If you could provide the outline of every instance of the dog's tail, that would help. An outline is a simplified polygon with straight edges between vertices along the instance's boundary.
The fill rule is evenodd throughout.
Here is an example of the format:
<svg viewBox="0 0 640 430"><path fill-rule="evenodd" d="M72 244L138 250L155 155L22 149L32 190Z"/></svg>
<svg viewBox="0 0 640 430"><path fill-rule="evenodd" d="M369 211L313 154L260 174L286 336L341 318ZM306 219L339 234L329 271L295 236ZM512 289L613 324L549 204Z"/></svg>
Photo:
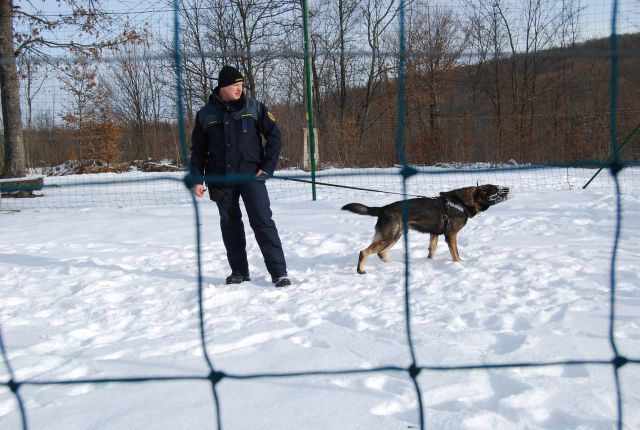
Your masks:
<svg viewBox="0 0 640 430"><path fill-rule="evenodd" d="M380 207L369 207L359 203L349 203L340 209L345 210L361 215L367 215L376 217L379 216L381 209Z"/></svg>

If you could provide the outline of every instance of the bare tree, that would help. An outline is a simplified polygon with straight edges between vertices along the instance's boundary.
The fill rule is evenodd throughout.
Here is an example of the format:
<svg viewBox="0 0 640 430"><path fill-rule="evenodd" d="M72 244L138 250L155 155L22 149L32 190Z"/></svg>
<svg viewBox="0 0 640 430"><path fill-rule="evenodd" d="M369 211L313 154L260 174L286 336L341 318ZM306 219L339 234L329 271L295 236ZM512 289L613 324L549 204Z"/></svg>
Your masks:
<svg viewBox="0 0 640 430"><path fill-rule="evenodd" d="M179 11L183 25L181 29L181 64L187 109L187 120L191 122L196 109L206 102L216 84L217 71L224 65L232 65L240 69L245 77L245 84L250 94L254 96L261 87L261 98L265 98L268 85L266 80L274 71L277 56L282 52L273 48L288 46L287 36L294 23L291 12L298 6L294 0L270 0L266 1L248 0L181 0ZM165 43L165 51L172 54L174 50L173 44ZM258 75L261 80L257 82Z"/></svg>
<svg viewBox="0 0 640 430"><path fill-rule="evenodd" d="M369 125L369 115L374 97L375 92L379 87L384 76L388 74L388 68L390 68L386 63L386 59L381 53L381 47L383 36L388 28L394 21L399 12L399 8L395 0L367 0L361 6L361 11L364 17L364 22L367 38L367 44L369 48L369 61L366 74L364 93L360 103L361 107L360 111L357 116L357 120L360 138L361 139Z"/></svg>
<svg viewBox="0 0 640 430"><path fill-rule="evenodd" d="M41 60L30 55L23 55L18 58L18 68L19 76L23 83L24 87L27 111L26 114L26 130L31 128L33 112L33 101L38 96L45 85L49 76L47 64L43 64Z"/></svg>
<svg viewBox="0 0 640 430"><path fill-rule="evenodd" d="M2 0L0 4L0 88L1 94L4 140L4 151L2 176L9 177L22 177L26 174L25 153L22 131L22 117L19 94L19 81L13 44L14 31L13 26L13 2Z"/></svg>
<svg viewBox="0 0 640 430"><path fill-rule="evenodd" d="M182 18L181 35L181 40L185 54L182 59L183 71L191 89L195 89L196 93L194 98L198 101L197 105L201 105L206 102L214 86L212 82L215 64L212 60L211 55L210 35L207 28L210 22L214 20L216 7L212 5L212 1L198 0L182 0L180 12Z"/></svg>
<svg viewBox="0 0 640 430"><path fill-rule="evenodd" d="M113 37L103 37L101 31L111 34L109 30L112 19L102 8L100 0L59 0L58 4L70 8L70 13L54 17L48 16L36 8L32 2L28 2L29 10L13 4L13 0L3 0L0 4L0 84L4 131L4 145L3 176L25 176L26 167L19 94L19 77L17 71L16 58L26 52L46 59L57 49L69 50L73 52L85 52L98 56L103 48L115 47L141 36L124 24L124 31L118 30ZM54 37L50 37L63 28L75 28L84 36L93 39L91 43L77 42L72 40L61 42Z"/></svg>
<svg viewBox="0 0 640 430"><path fill-rule="evenodd" d="M98 102L98 98L104 95L99 90L98 73L96 65L90 65L88 59L80 57L77 63L64 66L61 71L62 73L60 78L63 88L71 97L69 102L63 105L62 119L72 127L82 129L95 110Z"/></svg>
<svg viewBox="0 0 640 430"><path fill-rule="evenodd" d="M163 88L168 84L162 72L162 64L149 53L149 48L148 44L125 46L123 57L111 66L107 87L112 95L111 102L111 108L120 123L127 124L136 136L135 140L138 144L137 150L142 150L142 155L149 157L152 152L151 147L159 138L157 133L163 110Z"/></svg>
<svg viewBox="0 0 640 430"><path fill-rule="evenodd" d="M412 111L416 112L421 129L420 135L428 138L429 143L436 147L440 139L440 123L441 97L451 84L451 75L466 44L466 39L459 23L451 10L441 7L430 6L423 3L416 3L410 16L407 37L408 54L407 69L413 91L411 93Z"/></svg>
<svg viewBox="0 0 640 430"><path fill-rule="evenodd" d="M338 123L343 124L347 104L349 85L354 68L349 66L348 62L354 58L348 53L358 49L355 43L363 18L360 8L361 4L356 0L333 0L327 2L324 13L327 24L322 35L327 59L330 59L333 71L333 80L331 84L331 92L334 96L335 103L338 107Z"/></svg>
<svg viewBox="0 0 640 430"><path fill-rule="evenodd" d="M569 49L575 48L580 30L578 25L580 12L580 8L576 5L574 0L563 0L562 5L563 22L559 34L559 47L562 53L561 66L557 68L556 81L558 89L555 91L553 129L554 146L560 144L564 152L564 159L569 161L568 147L565 136L575 136L577 123L575 118L577 111L575 94L576 78L575 61L570 61L567 55Z"/></svg>
<svg viewBox="0 0 640 430"><path fill-rule="evenodd" d="M214 0L214 9L217 19L212 21L209 26L212 46L221 52L220 59L238 67L245 77L245 84L250 94L255 97L257 93L257 77L264 79L272 69L278 50L273 47L285 47L291 43L285 37L289 34L288 29L296 25L292 12L299 9L298 3L294 0ZM261 99L265 98L265 94L260 94Z"/></svg>
<svg viewBox="0 0 640 430"><path fill-rule="evenodd" d="M475 55L472 59L476 64L472 85L473 91L472 97L473 103L472 113L480 118L486 112L483 108L482 95L488 97L492 109L490 115L493 121L495 132L493 152L482 154L483 159L502 159L504 154L505 139L503 98L501 80L501 59L504 55L505 49L505 39L499 12L499 0L495 0L490 4L482 0L468 0L466 4L468 21L467 26L470 46L473 50Z"/></svg>
<svg viewBox="0 0 640 430"><path fill-rule="evenodd" d="M500 18L501 25L507 38L510 54L508 58L509 66L509 80L511 85L510 98L511 111L515 128L513 137L515 148L521 157L528 158L527 153L531 145L534 123L536 101L540 94L538 87L538 78L545 66L545 60L538 55L542 50L551 48L554 42L558 42L558 35L562 30L566 16L562 7L557 7L556 2L552 0L529 0L519 4L521 9L510 10L513 5L508 6L503 2L496 0L493 5Z"/></svg>
<svg viewBox="0 0 640 430"><path fill-rule="evenodd" d="M79 54L77 62L64 67L61 79L63 89L71 95L70 102L63 106L65 110L62 114L62 118L73 130L78 132L80 139L74 152L80 161L87 159L99 159L109 162L116 161L119 156L117 141L120 133L110 106L110 100L111 94L98 73L98 66L90 64L86 56Z"/></svg>
<svg viewBox="0 0 640 430"><path fill-rule="evenodd" d="M362 82L362 62L363 56L359 55L364 49L362 37L363 31L364 15L361 8L362 4L357 0L324 0L317 5L311 17L313 49L312 64L316 109L319 114L319 123L325 125L336 124L337 131L342 132L343 139L353 126L353 103L350 103L350 96L355 96L353 92L355 82ZM325 116L322 111L324 104L330 106Z"/></svg>
<svg viewBox="0 0 640 430"><path fill-rule="evenodd" d="M162 74L159 62L150 55L147 45L134 45L124 49L125 54L112 65L107 86L113 95L112 106L120 121L124 123L129 123L138 128L146 127L160 120L162 109L162 88L168 83Z"/></svg>

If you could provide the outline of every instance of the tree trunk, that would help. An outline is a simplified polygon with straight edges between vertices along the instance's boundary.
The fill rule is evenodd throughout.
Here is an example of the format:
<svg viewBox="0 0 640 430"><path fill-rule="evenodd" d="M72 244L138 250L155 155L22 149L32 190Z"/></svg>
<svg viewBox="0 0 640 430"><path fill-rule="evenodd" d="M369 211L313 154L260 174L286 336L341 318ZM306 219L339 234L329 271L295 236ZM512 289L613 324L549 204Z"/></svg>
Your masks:
<svg viewBox="0 0 640 430"><path fill-rule="evenodd" d="M345 57L346 49L345 32L346 34L345 21L344 0L339 0L338 9L339 7L339 79L340 83L339 96L339 123L341 127L344 123L344 116L347 98L346 77L346 61Z"/></svg>
<svg viewBox="0 0 640 430"><path fill-rule="evenodd" d="M2 0L0 4L0 84L4 137L4 155L2 177L24 177L26 172L25 159L25 153L22 130L22 122L19 93L19 82L13 45L13 2L9 0Z"/></svg>

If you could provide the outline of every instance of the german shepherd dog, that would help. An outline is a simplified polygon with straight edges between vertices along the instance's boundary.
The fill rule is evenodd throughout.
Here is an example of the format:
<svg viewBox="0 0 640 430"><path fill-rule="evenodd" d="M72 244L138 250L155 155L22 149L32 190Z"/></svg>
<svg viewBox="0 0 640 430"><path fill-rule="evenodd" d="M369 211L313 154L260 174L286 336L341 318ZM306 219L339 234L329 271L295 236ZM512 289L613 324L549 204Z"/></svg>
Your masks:
<svg viewBox="0 0 640 430"><path fill-rule="evenodd" d="M428 198L424 197L409 199L408 228L423 233L429 233L430 237L428 258L433 260L439 235L444 235L453 261L461 261L457 245L457 234L465 225L468 219L496 204L509 199L513 194L509 188L490 184L462 188L440 193L439 197ZM376 253L382 261L387 261L387 253L400 238L403 232L403 201L398 201L382 207L369 207L359 203L349 203L341 208L345 210L358 214L378 217L372 243L360 252L357 268L359 274L366 273L364 263L369 256Z"/></svg>

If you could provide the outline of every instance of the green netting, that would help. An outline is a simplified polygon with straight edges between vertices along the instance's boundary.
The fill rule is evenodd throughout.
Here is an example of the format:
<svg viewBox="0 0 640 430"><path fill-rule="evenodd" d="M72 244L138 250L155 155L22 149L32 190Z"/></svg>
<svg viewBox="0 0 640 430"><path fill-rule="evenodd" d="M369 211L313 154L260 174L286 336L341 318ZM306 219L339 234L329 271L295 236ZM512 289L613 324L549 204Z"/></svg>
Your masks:
<svg viewBox="0 0 640 430"><path fill-rule="evenodd" d="M77 196L78 204L86 205L89 198L102 185L121 184L128 195L134 187L145 188L144 194L152 194L154 198L136 204L163 204L169 202L193 203L197 251L197 268L200 341L204 359L209 370L207 374L184 376L165 376L84 378L61 380L17 379L0 330L0 344L4 364L11 379L1 384L12 391L18 404L23 429L27 430L29 412L21 394L21 388L27 386L93 384L125 384L189 380L209 381L216 410L216 429L224 428L218 384L225 379L241 381L263 378L284 379L330 375L352 375L381 372L396 372L408 375L413 382L420 420L420 429L425 429L425 413L429 406L429 399L423 397L418 377L422 371L446 372L494 369L593 365L610 367L616 388L616 425L619 430L624 428L624 399L621 392L621 368L630 364L638 365L640 359L621 356L617 346L615 334L616 316L616 262L623 212L621 205L621 179L627 175L627 181L633 183L634 171L625 164L620 151L636 133L637 127L630 132L622 142L618 142L616 126L617 122L618 54L616 25L618 1L614 1L611 17L610 82L610 157L601 167L610 173L605 177L598 177L600 170L594 173L593 166L600 164L592 161L563 164L543 164L523 166L499 166L452 167L447 169L421 168L410 164L406 153L405 140L407 110L405 92L405 4L401 2L399 12L399 76L397 100L397 116L396 155L399 165L393 168L381 169L379 173L391 177L387 189L371 189L367 184L366 175L370 170L348 169L328 170L317 176L301 172L281 172L273 177L271 193L289 193L289 198L315 200L315 186L327 192L326 199L343 191L358 190L368 192L384 192L408 196L429 194L425 191L441 189L439 176L455 172L460 185L499 178L498 183L518 183L517 175L524 170L540 173L540 183L524 186L531 188L559 187L564 188L584 187L603 181L605 187L611 187L616 197L616 227L611 250L609 334L612 359L540 361L448 366L421 366L414 350L412 331L411 304L411 271L406 230L407 226L408 205L404 204L404 308L407 342L411 359L410 364L320 371L312 369L292 372L251 374L232 374L218 370L208 344L204 321L200 218L199 209L194 197L184 185L191 183L184 173L143 175L139 178L121 178L117 175L95 175L77 179L54 178L47 181L44 188L52 207L56 206L55 194L72 190ZM180 148L183 159L188 159L183 106L184 89L182 79L180 52L180 25L176 0L174 22L175 63L177 80L176 91ZM149 193L149 187L158 185L160 191ZM11 209L12 201L5 200L2 205ZM101 197L94 204L110 204ZM34 205L41 204L45 200L32 200ZM237 180L254 180L240 175ZM17 189L5 186L2 190L13 191ZM209 178L214 182L222 178ZM21 208L16 202L13 207Z"/></svg>

